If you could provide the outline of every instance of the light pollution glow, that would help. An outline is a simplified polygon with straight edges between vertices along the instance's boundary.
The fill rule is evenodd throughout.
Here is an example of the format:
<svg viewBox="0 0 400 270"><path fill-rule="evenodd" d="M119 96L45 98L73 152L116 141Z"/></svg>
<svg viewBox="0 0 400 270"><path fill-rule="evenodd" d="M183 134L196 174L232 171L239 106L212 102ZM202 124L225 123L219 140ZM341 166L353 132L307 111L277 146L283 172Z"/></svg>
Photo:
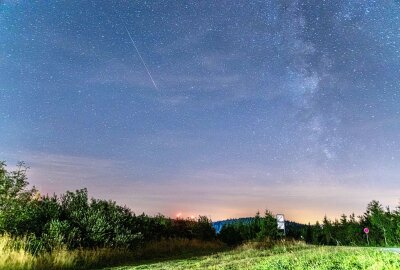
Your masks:
<svg viewBox="0 0 400 270"><path fill-rule="evenodd" d="M361 214L369 201L375 199L394 208L398 204L400 184L400 52L400 8L397 1L54 1L0 1L0 158L12 166L22 159L30 166L29 181L44 193L60 193L87 187L91 196L114 200L138 213L191 216L206 215L214 220L251 216L266 209L300 222L313 222L327 216L334 218L343 213Z"/></svg>

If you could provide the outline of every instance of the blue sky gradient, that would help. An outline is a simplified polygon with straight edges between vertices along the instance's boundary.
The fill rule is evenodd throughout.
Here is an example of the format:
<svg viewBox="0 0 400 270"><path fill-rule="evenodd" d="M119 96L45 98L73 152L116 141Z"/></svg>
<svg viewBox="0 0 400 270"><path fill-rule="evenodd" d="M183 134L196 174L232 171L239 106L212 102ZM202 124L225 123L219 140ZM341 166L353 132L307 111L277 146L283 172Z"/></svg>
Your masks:
<svg viewBox="0 0 400 270"><path fill-rule="evenodd" d="M192 215L205 214L216 220L229 217L248 216L266 208L276 212L282 212L299 221L315 221L325 214L336 216L343 212L361 213L369 200L378 199L386 205L397 206L400 177L400 4L395 1L249 1L74 1L25 1L2 0L0 5L0 157L13 166L17 160L24 160L31 166L30 181L46 193L60 192L87 187L93 196L114 199L137 212ZM128 29L157 86L153 84L124 27Z"/></svg>

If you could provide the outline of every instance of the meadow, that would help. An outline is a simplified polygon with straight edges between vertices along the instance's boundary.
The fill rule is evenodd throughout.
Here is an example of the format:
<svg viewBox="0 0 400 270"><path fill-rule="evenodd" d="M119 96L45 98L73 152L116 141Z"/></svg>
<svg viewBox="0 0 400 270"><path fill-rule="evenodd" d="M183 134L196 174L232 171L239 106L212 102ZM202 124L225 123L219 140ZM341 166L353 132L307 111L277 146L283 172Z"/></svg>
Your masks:
<svg viewBox="0 0 400 270"><path fill-rule="evenodd" d="M393 252L385 252L379 249L375 248L339 247L322 247L300 244L287 246L282 245L267 249L262 249L251 247L245 245L233 250L214 254L206 256L200 256L187 259L176 259L167 261L142 263L134 266L130 266L110 268L106 268L106 270L130 270L161 269L166 270L171 269L257 269L280 270L302 270L306 269L321 270L343 270L358 269L391 270L400 269L400 255Z"/></svg>
<svg viewBox="0 0 400 270"><path fill-rule="evenodd" d="M383 208L378 201L371 201L363 215L356 218L354 214L330 221L326 216L321 223L309 225L286 222L286 236L277 227L277 221L274 214L268 210L262 215L258 212L254 218L241 219L224 224L217 234L211 220L204 216L184 219L161 216L137 215L125 206L118 206L116 202L89 198L87 190L68 191L60 196L43 196L34 188L29 188L24 164L20 164L16 171L7 171L5 163L0 161L0 270L47 270L98 269L126 270L133 269L329 269L400 269L400 255L392 252L383 251L384 248L400 246L400 207L393 210ZM368 236L363 232L363 228L369 228Z"/></svg>
<svg viewBox="0 0 400 270"><path fill-rule="evenodd" d="M73 250L61 247L47 252L40 252L36 254L32 254L27 246L31 243L25 238L18 239L8 236L0 236L0 270L62 270L85 269L100 269L103 267L115 265L135 264L148 261L150 258L160 260L167 258L188 258L217 252L227 250L227 247L222 243L218 241L203 241L195 239L191 240L185 239L174 239L162 240L148 243L141 248L136 250L121 248L111 248L107 247L101 248L77 248Z"/></svg>
<svg viewBox="0 0 400 270"><path fill-rule="evenodd" d="M219 242L206 242L197 240L177 239L166 240L150 243L138 251L123 249L100 248L94 249L77 249L73 250L61 249L36 255L26 252L25 239L18 240L3 236L0 240L0 270L47 270L98 269L105 270L186 269L251 269L292 270L311 269L317 270L378 269L400 269L400 254L383 250L376 247L350 247L316 246L297 241L287 241L283 240L273 241L268 240L247 242L237 247L228 247Z"/></svg>

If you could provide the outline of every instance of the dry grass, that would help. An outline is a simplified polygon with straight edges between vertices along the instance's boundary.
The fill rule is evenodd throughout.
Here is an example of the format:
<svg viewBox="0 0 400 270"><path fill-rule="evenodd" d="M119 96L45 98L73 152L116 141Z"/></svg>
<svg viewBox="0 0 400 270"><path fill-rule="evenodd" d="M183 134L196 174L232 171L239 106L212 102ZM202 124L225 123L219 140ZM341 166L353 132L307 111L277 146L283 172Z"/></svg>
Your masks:
<svg viewBox="0 0 400 270"><path fill-rule="evenodd" d="M237 248L237 250L241 250L262 249L276 250L278 251L282 250L284 251L287 249L293 250L294 249L303 249L311 246L307 245L304 241L292 240L283 239L281 240L272 240L268 238L263 239L265 240L259 241L250 241L246 242Z"/></svg>
<svg viewBox="0 0 400 270"><path fill-rule="evenodd" d="M13 239L7 235L0 238L0 269L26 270L41 269L45 270L50 269L58 270L65 269L88 269L99 266L114 265L126 262L129 260L133 261L135 254L127 250L117 249L98 249L86 250L80 249L74 250L60 249L49 252L44 252L34 255L26 251L26 246L23 239Z"/></svg>
<svg viewBox="0 0 400 270"><path fill-rule="evenodd" d="M174 239L148 243L144 248L134 251L119 249L81 249L73 250L59 249L49 253L40 253L35 256L26 251L27 239L13 239L8 236L2 236L0 240L0 270L43 270L98 269L106 267L113 270L156 269L183 269L259 269L282 270L301 270L305 269L326 270L368 269L372 270L384 269L391 270L400 269L400 255L389 252L383 252L376 248L321 247L312 246L296 241L271 241L267 239L260 242L248 242L234 249L227 250L221 242L205 242L196 240ZM109 268L114 265L120 267ZM121 266L130 264L132 266Z"/></svg>
<svg viewBox="0 0 400 270"><path fill-rule="evenodd" d="M209 253L215 250L220 250L224 248L223 244L219 242L206 242L197 240L177 239L165 240L150 243L143 248L135 251L123 249L100 248L96 249L83 249L69 250L61 248L50 252L45 252L34 255L26 251L26 239L14 239L6 235L0 238L0 270L49 270L90 269L116 265L121 265L129 263L137 263L142 259L171 257L174 256L185 256L203 254Z"/></svg>
<svg viewBox="0 0 400 270"><path fill-rule="evenodd" d="M161 257L182 256L194 254L209 253L216 251L222 250L226 248L224 244L218 241L208 242L198 240L194 239L193 240L185 239L171 239L167 240L163 240L155 242L151 242L145 246L145 247L138 251L139 258L154 258Z"/></svg>

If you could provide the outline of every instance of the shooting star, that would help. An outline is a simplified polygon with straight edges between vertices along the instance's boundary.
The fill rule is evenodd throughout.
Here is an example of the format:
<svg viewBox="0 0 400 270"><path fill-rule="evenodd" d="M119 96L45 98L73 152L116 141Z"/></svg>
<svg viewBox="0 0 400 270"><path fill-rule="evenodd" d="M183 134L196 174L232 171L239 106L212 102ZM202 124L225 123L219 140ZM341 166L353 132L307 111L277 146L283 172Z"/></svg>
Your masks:
<svg viewBox="0 0 400 270"><path fill-rule="evenodd" d="M150 79L151 80L153 84L156 89L156 90L160 90L159 89L152 76L144 60L141 55L141 54L138 49L129 31L125 25L124 26L124 27L131 41L131 42L135 49L140 59L148 74Z"/></svg>

